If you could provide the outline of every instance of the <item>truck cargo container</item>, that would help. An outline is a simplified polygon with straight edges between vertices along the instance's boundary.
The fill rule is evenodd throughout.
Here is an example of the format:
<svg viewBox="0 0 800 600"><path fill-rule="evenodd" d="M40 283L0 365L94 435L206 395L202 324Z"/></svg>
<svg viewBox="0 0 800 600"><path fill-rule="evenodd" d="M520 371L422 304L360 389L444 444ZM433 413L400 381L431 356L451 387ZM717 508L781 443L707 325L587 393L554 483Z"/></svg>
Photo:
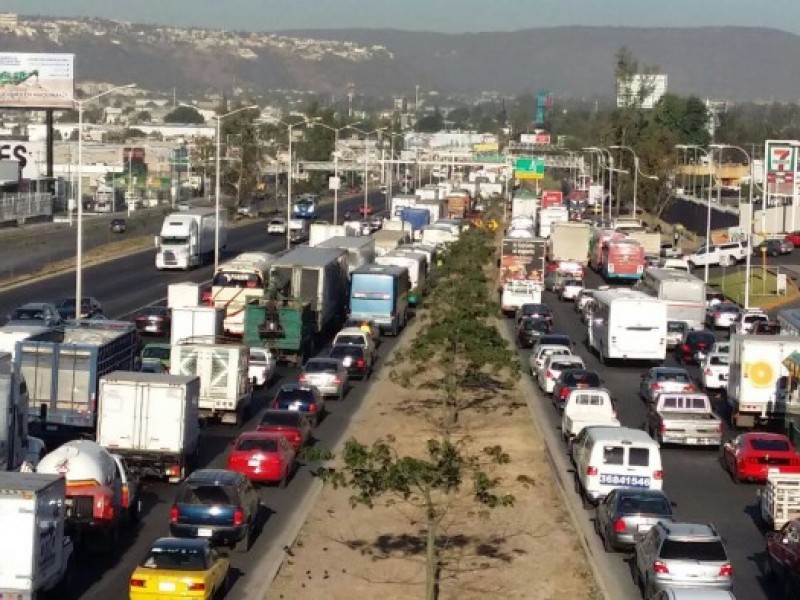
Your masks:
<svg viewBox="0 0 800 600"><path fill-rule="evenodd" d="M303 365L307 357L313 356L318 335L315 316L308 302L289 297L269 297L249 303L245 308L245 327L243 340L250 348L267 348L278 362L294 365Z"/></svg>
<svg viewBox="0 0 800 600"><path fill-rule="evenodd" d="M375 259L376 264L404 267L408 269L411 289L409 293L409 305L413 307L417 305L423 292L427 279L427 260L424 254L420 252L398 252L399 248Z"/></svg>
<svg viewBox="0 0 800 600"><path fill-rule="evenodd" d="M424 227L430 224L431 220L430 211L423 207L412 207L403 209L400 216L401 221L410 225L413 239L417 240L421 238L421 232Z"/></svg>
<svg viewBox="0 0 800 600"><path fill-rule="evenodd" d="M308 244L312 247L318 246L323 242L331 238L345 236L347 235L346 229L344 225L337 225L325 223L312 223L309 227L309 239Z"/></svg>
<svg viewBox="0 0 800 600"><path fill-rule="evenodd" d="M263 297L268 280L270 269L277 256L266 252L252 251L240 254L233 259L220 265L213 276L211 290L211 301L216 308L222 311L223 317L221 328L225 333L235 336L240 336L243 332L244 305L249 301ZM205 335L209 335L222 332L210 332Z"/></svg>
<svg viewBox="0 0 800 600"><path fill-rule="evenodd" d="M352 273L351 278L349 310L351 318L373 321L383 333L395 336L405 327L408 319L408 297L411 287L408 268L390 265L367 264Z"/></svg>
<svg viewBox="0 0 800 600"><path fill-rule="evenodd" d="M447 216L451 218L464 218L471 207L469 195L465 193L451 193L446 197L446 206Z"/></svg>
<svg viewBox="0 0 800 600"><path fill-rule="evenodd" d="M398 195L393 197L391 203L390 218L396 218L400 217L401 212L406 208L414 207L419 199L421 198L415 195Z"/></svg>
<svg viewBox="0 0 800 600"><path fill-rule="evenodd" d="M540 239L526 239L504 238L501 245L501 256L500 260L497 285L501 303L501 309L507 314L514 312L522 303L537 303L541 301L546 255L546 240Z"/></svg>
<svg viewBox="0 0 800 600"><path fill-rule="evenodd" d="M0 351L0 412L3 416L0 426L0 471L12 471L19 470L27 460L31 441L28 436L28 397L24 380L20 374L15 370L14 362L10 353Z"/></svg>
<svg viewBox="0 0 800 600"><path fill-rule="evenodd" d="M347 252L346 259L348 274L362 265L373 262L375 258L375 244L374 239L370 236L334 236L320 243L317 247L322 248L328 248L341 249Z"/></svg>
<svg viewBox="0 0 800 600"><path fill-rule="evenodd" d="M214 258L216 237L217 219L219 219L219 248L225 248L227 244L228 226L227 212L221 210L218 214L215 208L192 208L186 211L173 213L165 217L159 236L155 237L156 252L155 265L158 270L171 269L179 269L186 270L209 263Z"/></svg>
<svg viewBox="0 0 800 600"><path fill-rule="evenodd" d="M56 329L48 327L35 325L5 325L0 328L0 353L5 352L9 353L13 359L15 357L17 342L28 339L33 340L55 340L58 334Z"/></svg>
<svg viewBox="0 0 800 600"><path fill-rule="evenodd" d="M380 256L393 250L402 244L411 241L410 236L407 231L397 231L381 230L374 233L371 237L374 239L376 256Z"/></svg>
<svg viewBox="0 0 800 600"><path fill-rule="evenodd" d="M53 341L24 340L17 343L15 367L26 383L29 398L28 411L30 433L46 440L70 438L95 433L99 377L116 370L133 370L140 348L140 340L134 325L130 322L107 320L80 320L66 326Z"/></svg>
<svg viewBox="0 0 800 600"><path fill-rule="evenodd" d="M686 323L689 328L696 330L701 330L705 327L706 307L706 284L700 279L690 274L672 269L649 268L644 271L641 279L636 283L636 289L644 292L663 301L667 304L667 315L669 320Z"/></svg>
<svg viewBox="0 0 800 600"><path fill-rule="evenodd" d="M638 242L644 250L645 256L651 258L656 259L660 257L661 249L661 234L654 232L649 232L642 230L640 231L634 230L627 233L627 238Z"/></svg>
<svg viewBox="0 0 800 600"><path fill-rule="evenodd" d="M441 190L437 186L433 185L428 185L421 188L416 188L414 195L418 197L419 200L432 200L436 201L440 200L441 196Z"/></svg>
<svg viewBox="0 0 800 600"><path fill-rule="evenodd" d="M565 222L569 222L569 214L568 209L564 206L557 205L557 206L542 207L539 211L538 216L538 237L542 238L546 238L550 236L556 223Z"/></svg>
<svg viewBox="0 0 800 600"><path fill-rule="evenodd" d="M512 198L512 205L511 214L512 218L523 217L529 217L535 220L538 211L539 203L537 198L533 194L529 195L517 195Z"/></svg>
<svg viewBox="0 0 800 600"><path fill-rule="evenodd" d="M588 223L566 222L559 222L554 225L549 242L549 249L548 253L550 261L571 261L578 262L585 266L588 262L591 237L591 227Z"/></svg>
<svg viewBox="0 0 800 600"><path fill-rule="evenodd" d="M243 343L229 343L202 342L198 343L183 343L171 346L170 365L170 374L188 377L199 377L200 381L199 414L201 418L219 420L224 423L241 425L245 416L252 397L252 385L249 375L249 347Z"/></svg>
<svg viewBox="0 0 800 600"><path fill-rule="evenodd" d="M199 434L199 417L200 377L117 371L104 376L100 381L99 394L100 406L97 430L97 442L110 451L123 457L130 471L141 477L165 478L174 484L184 479L196 462Z"/></svg>
<svg viewBox="0 0 800 600"><path fill-rule="evenodd" d="M0 548L0 597L31 600L46 592L52 592L54 598L70 598L72 591L67 588L69 572L74 566L74 549L72 540L65 534L66 500L66 482L62 476L36 473L10 473L0 473L0 529L9 541Z"/></svg>
<svg viewBox="0 0 800 600"><path fill-rule="evenodd" d="M541 207L543 210L551 207L561 207L564 203L563 193L558 190L543 190L541 197Z"/></svg>
<svg viewBox="0 0 800 600"><path fill-rule="evenodd" d="M223 334L223 326L224 310L220 308L201 306L199 307L189 307L177 308L172 311L170 331L170 343L174 345L193 338L213 338Z"/></svg>
<svg viewBox="0 0 800 600"><path fill-rule="evenodd" d="M442 219L447 217L446 201L442 200L421 199L415 204L414 208L419 209L424 209L428 211L430 216L429 219L430 223L433 224Z"/></svg>
<svg viewBox="0 0 800 600"><path fill-rule="evenodd" d="M168 285L167 306L170 309L189 307L198 307L201 303L201 288L200 284L193 282L183 282Z"/></svg>
<svg viewBox="0 0 800 600"><path fill-rule="evenodd" d="M793 335L766 336L762 335L734 334L730 337L729 371L727 391L727 403L732 424L740 428L749 428L774 420L783 419L786 412L787 398L787 381L788 371L784 363L794 352L800 352L800 338Z"/></svg>

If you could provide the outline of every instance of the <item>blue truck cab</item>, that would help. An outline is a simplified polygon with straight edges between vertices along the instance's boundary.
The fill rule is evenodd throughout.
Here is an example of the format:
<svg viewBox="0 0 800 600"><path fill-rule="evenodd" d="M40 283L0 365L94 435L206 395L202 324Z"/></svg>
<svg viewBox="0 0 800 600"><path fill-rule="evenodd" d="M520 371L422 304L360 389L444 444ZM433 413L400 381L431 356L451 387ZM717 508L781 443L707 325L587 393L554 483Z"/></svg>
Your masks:
<svg viewBox="0 0 800 600"><path fill-rule="evenodd" d="M311 219L316 217L316 210L318 201L317 197L311 194L305 194L295 198L292 208L292 218Z"/></svg>
<svg viewBox="0 0 800 600"><path fill-rule="evenodd" d="M409 294L411 287L408 268L391 265L380 265L371 263L359 267L351 273L351 279L349 309L351 319L361 319L373 321L380 329L382 333L396 336L403 328L408 320Z"/></svg>

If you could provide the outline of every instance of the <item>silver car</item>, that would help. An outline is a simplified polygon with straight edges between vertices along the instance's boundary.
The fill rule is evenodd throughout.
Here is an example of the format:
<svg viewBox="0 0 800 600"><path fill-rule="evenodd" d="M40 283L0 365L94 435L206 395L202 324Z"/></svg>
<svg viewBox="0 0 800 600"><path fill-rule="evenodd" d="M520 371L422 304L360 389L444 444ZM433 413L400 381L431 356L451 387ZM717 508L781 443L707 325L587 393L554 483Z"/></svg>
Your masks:
<svg viewBox="0 0 800 600"><path fill-rule="evenodd" d="M62 319L55 305L51 303L34 302L25 304L16 309L9 315L6 324L14 326L19 325L49 327L57 326L62 324Z"/></svg>
<svg viewBox="0 0 800 600"><path fill-rule="evenodd" d="M666 344L668 349L673 349L681 343L685 334L688 329L687 323L683 321L667 321L667 333Z"/></svg>
<svg viewBox="0 0 800 600"><path fill-rule="evenodd" d="M654 402L658 394L665 393L696 392L697 388L694 384L689 374L685 369L678 367L653 367L641 376L639 394L644 401L650 403Z"/></svg>
<svg viewBox="0 0 800 600"><path fill-rule="evenodd" d="M724 545L720 536L711 524L680 523L659 521L644 536L637 536L634 548L633 573L635 582L643 590L645 598L652 598L663 590L685 587L732 590L733 570Z"/></svg>
<svg viewBox="0 0 800 600"><path fill-rule="evenodd" d="M595 529L602 541L605 550L609 552L628 549L634 545L636 535L645 533L660 520L674 521L672 506L665 494L661 490L619 488L614 490L596 507Z"/></svg>
<svg viewBox="0 0 800 600"><path fill-rule="evenodd" d="M348 378L348 373L342 362L336 359L320 357L309 359L304 366L303 371L298 378L300 382L315 386L323 397L334 397L338 400L342 400L347 392Z"/></svg>

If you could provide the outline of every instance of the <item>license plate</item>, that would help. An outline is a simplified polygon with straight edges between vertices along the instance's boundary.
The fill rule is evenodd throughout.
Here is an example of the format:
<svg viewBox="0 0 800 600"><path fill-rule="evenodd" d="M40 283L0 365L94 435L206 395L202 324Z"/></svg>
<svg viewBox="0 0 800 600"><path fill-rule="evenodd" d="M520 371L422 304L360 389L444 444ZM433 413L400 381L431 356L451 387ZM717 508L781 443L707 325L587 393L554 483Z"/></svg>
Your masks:
<svg viewBox="0 0 800 600"><path fill-rule="evenodd" d="M296 411L300 411L302 407L302 404L298 402L295 402L291 404L290 403L289 410Z"/></svg>
<svg viewBox="0 0 800 600"><path fill-rule="evenodd" d="M726 374L721 374L718 376L720 380L725 381L729 378L728 377Z"/></svg>
<svg viewBox="0 0 800 600"><path fill-rule="evenodd" d="M160 582L159 584L159 588L158 588L160 592L172 592L176 591L176 587L175 583L171 582Z"/></svg>
<svg viewBox="0 0 800 600"><path fill-rule="evenodd" d="M158 330L158 326L156 325L148 325L145 327L145 331L152 332L157 332Z"/></svg>
<svg viewBox="0 0 800 600"><path fill-rule="evenodd" d="M197 532L197 536L200 537L205 538L211 538L213 533L211 529L203 528L198 528Z"/></svg>
<svg viewBox="0 0 800 600"><path fill-rule="evenodd" d="M259 467L261 463L261 459L253 458L248 460L248 466L253 467Z"/></svg>
<svg viewBox="0 0 800 600"><path fill-rule="evenodd" d="M651 528L651 526L647 525L638 525L637 530L640 533L644 533L648 532Z"/></svg>
<svg viewBox="0 0 800 600"><path fill-rule="evenodd" d="M628 487L650 487L650 477L630 475L606 474L600 474L600 485L610 485Z"/></svg>
<svg viewBox="0 0 800 600"><path fill-rule="evenodd" d="M686 441L687 444L696 444L698 443L698 439L696 438L687 438Z"/></svg>

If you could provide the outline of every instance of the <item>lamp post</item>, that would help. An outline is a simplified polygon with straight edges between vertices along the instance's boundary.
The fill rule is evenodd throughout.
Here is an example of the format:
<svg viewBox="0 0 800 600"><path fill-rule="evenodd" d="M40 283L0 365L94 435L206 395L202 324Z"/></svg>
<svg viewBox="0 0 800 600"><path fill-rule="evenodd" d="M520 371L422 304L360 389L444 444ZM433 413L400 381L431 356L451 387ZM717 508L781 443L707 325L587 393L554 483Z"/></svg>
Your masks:
<svg viewBox="0 0 800 600"><path fill-rule="evenodd" d="M601 210L601 223L603 221L605 208L604 209L605 179L605 174L603 166L605 159L603 152L598 147L584 147L581 151L590 152L593 156L596 154L598 158L597 163L598 178L600 182L601 190L600 206Z"/></svg>
<svg viewBox="0 0 800 600"><path fill-rule="evenodd" d="M613 149L620 149L629 151L633 155L634 163L633 200L633 217L635 218L637 214L637 199L638 177L640 173L639 162L639 158L631 146L621 145L614 145L609 147ZM655 176L642 174L642 176L648 179L655 180L659 179Z"/></svg>
<svg viewBox="0 0 800 600"><path fill-rule="evenodd" d="M137 85L133 83L112 88L89 98L75 101L78 109L78 139L77 192L78 196L77 203L76 270L75 293L76 318L80 319L82 303L82 273L83 251L83 220L82 184L83 118L84 105L101 97L126 89L132 88Z"/></svg>
<svg viewBox="0 0 800 600"><path fill-rule="evenodd" d="M364 204L363 202L364 210L364 216L367 217L368 207L368 161L369 157L368 146L368 142L369 136L373 133L379 133L385 131L386 127L378 128L370 131L366 131L356 128L352 128L361 133L365 136L364 143L365 158L364 159Z"/></svg>
<svg viewBox="0 0 800 600"><path fill-rule="evenodd" d="M361 121L356 121L347 125L337 128L328 125L324 123L318 122L316 124L334 132L334 148L333 152L334 164L334 178L336 179L337 183L334 189L334 201L333 222L334 226L338 224L338 195L340 184L338 170L338 150L339 132L348 128L356 124L361 124Z"/></svg>
<svg viewBox="0 0 800 600"><path fill-rule="evenodd" d="M709 179L707 205L706 241L705 242L706 254L708 251L710 246L711 224L712 189L711 180L713 175L712 168L711 157L710 152L697 145L692 145L680 144L675 147L682 150L689 149L693 149L704 153L708 162L709 170ZM707 258L704 267L704 279L705 283L708 283L709 273L709 266Z"/></svg>
<svg viewBox="0 0 800 600"><path fill-rule="evenodd" d="M711 144L710 148L722 150L727 148L737 150L744 154L748 162L750 174L750 178L748 194L748 200L750 213L750 217L747 232L747 245L746 264L745 268L746 276L744 295L744 308L749 309L749 302L751 275L751 270L753 218L753 198L754 176L754 170L752 157L746 150L739 146L726 144Z"/></svg>
<svg viewBox="0 0 800 600"><path fill-rule="evenodd" d="M214 273L218 269L219 263L219 252L220 200L221 179L220 168L221 134L221 123L223 119L235 114L248 110L260 109L258 105L250 105L229 112L221 115L212 115L216 122L215 149L215 235L214 262Z"/></svg>
<svg viewBox="0 0 800 600"><path fill-rule="evenodd" d="M584 150L597 152L605 159L605 153L608 153L608 164L605 168L608 172L609 205L608 216L610 222L611 220L611 195L613 192L613 173L615 172L613 155L609 149L604 147L589 147ZM605 206L605 198L602 198L602 205ZM603 217L603 211L601 211L601 220Z"/></svg>

